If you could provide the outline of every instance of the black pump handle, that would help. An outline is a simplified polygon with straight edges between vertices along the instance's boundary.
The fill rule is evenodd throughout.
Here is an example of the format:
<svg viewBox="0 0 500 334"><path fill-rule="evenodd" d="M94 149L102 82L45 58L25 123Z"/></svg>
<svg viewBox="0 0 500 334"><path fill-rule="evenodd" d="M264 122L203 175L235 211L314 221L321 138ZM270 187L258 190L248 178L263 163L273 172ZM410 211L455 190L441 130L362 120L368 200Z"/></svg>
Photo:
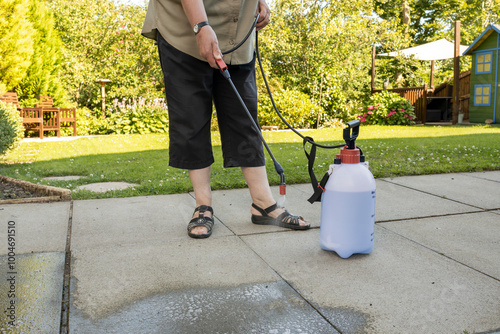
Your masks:
<svg viewBox="0 0 500 334"><path fill-rule="evenodd" d="M356 148L355 141L358 136L359 132L360 121L358 120L354 120L352 121L347 123L347 128L345 128L343 133L343 137L346 143L348 149L354 149Z"/></svg>

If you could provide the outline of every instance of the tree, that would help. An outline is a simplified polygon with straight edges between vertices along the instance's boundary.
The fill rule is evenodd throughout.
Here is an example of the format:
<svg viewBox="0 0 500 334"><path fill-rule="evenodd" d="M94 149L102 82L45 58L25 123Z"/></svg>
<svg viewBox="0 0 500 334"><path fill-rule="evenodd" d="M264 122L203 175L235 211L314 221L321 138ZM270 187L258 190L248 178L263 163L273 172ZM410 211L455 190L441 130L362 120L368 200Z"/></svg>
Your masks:
<svg viewBox="0 0 500 334"><path fill-rule="evenodd" d="M273 12L273 20L268 28L264 30L262 38L263 57L269 62L269 73L278 78L284 89L295 89L307 94L315 103L326 111L328 117L349 118L347 114L354 108L358 101L369 93L370 75L369 70L371 63L370 57L372 45L382 40L389 45L401 45L402 34L397 27L377 18L372 15L372 1L362 0L342 2L331 0L279 0L274 3Z"/></svg>
<svg viewBox="0 0 500 334"><path fill-rule="evenodd" d="M31 63L31 58L33 54L33 38L34 30L31 23L28 18L28 4L27 0L0 0L0 36L0 94L10 90L18 84L25 76L27 70Z"/></svg>
<svg viewBox="0 0 500 334"><path fill-rule="evenodd" d="M378 48L378 52L386 52L398 50L408 47L422 44L444 38L450 41L454 41L454 21L461 21L461 45L469 44L478 37L487 25L500 22L500 0L379 0L375 0L375 11L382 19L389 21L405 30L407 37L407 45L393 46L382 43ZM396 77L402 78L404 86L420 85L429 80L429 63L401 57L397 57L391 60L381 60L377 62L378 79L386 79ZM453 76L453 60L438 60L435 65L435 82L438 84L445 81ZM460 65L462 71L470 68L470 58L461 56ZM408 7L406 15L410 17L410 23L407 27L403 21L404 17L403 8Z"/></svg>
<svg viewBox="0 0 500 334"><path fill-rule="evenodd" d="M421 44L443 38L453 41L453 26L455 21L461 21L462 32L461 35L461 43L468 44L472 42L484 29L487 25L500 22L500 0L390 0L375 0L375 10L378 15L385 20L394 20L400 24L402 19L402 13L401 8L405 1L410 7L410 14L411 18L410 29L410 37L413 42L412 46Z"/></svg>
<svg viewBox="0 0 500 334"><path fill-rule="evenodd" d="M78 105L97 109L100 105L99 85L94 81L100 78L110 79L111 83L106 86L108 100L116 98L144 96L149 97L162 95L161 90L161 80L162 76L157 53L153 41L144 38L140 34L146 11L144 6L118 5L113 0L50 0L50 5L56 15L56 25L65 46L62 78Z"/></svg>
<svg viewBox="0 0 500 334"><path fill-rule="evenodd" d="M32 36L33 46L33 54L31 63L26 72L26 76L16 85L15 89L24 106L32 106L37 102L35 95L48 95L52 96L56 105L62 104L65 99L65 92L59 78L60 67L62 60L62 49L63 45L57 32L54 28L54 20L45 3L37 0L28 0L29 4L29 11L27 16L33 27L34 31Z"/></svg>

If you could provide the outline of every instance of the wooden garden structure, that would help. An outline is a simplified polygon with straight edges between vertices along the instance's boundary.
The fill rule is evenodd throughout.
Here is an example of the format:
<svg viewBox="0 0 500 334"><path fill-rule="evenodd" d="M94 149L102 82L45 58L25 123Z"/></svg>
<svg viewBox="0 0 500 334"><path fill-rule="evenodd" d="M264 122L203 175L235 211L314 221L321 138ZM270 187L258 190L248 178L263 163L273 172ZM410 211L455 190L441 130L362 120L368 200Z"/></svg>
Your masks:
<svg viewBox="0 0 500 334"><path fill-rule="evenodd" d="M465 51L468 47L459 45L460 37L460 23L458 20L455 25L455 42L451 43L443 39L415 47L385 54L380 54L383 56L394 56L401 54L408 56L413 55L416 59L430 61L431 65L430 85L425 84L419 87L386 89L392 91L409 100L414 107L417 121L423 123L432 122L451 121L454 125L458 122L469 118L470 76L470 70L459 74L459 58ZM454 58L454 85L446 83L434 88L433 80L435 60ZM372 67L371 90L372 94L382 91L384 89L375 89L375 60L376 54L374 45L372 52Z"/></svg>
<svg viewBox="0 0 500 334"><path fill-rule="evenodd" d="M472 61L471 74L470 95L471 97L469 106L470 110L470 122L483 123L490 119L493 123L500 123L500 25L496 25L492 24L486 28L480 36L475 39L475 40L465 52L465 55L472 55Z"/></svg>

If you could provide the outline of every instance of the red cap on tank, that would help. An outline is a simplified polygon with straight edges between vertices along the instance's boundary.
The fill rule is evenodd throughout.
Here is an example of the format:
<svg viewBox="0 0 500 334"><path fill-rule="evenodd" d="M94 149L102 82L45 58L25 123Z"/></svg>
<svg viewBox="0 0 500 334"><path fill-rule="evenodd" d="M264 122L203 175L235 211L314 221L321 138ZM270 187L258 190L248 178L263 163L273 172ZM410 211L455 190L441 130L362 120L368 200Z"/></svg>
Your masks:
<svg viewBox="0 0 500 334"><path fill-rule="evenodd" d="M348 149L346 145L345 147L340 150L340 158L342 163L353 164L361 163L360 162L360 151L358 148L352 149Z"/></svg>

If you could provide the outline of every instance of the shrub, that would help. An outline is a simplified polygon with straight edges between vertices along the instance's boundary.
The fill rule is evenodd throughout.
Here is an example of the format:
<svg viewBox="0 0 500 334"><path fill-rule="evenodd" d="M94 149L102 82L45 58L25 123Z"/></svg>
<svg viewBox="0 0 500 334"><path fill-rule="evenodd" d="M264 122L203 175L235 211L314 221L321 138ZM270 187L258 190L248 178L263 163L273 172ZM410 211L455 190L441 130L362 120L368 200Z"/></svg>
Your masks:
<svg viewBox="0 0 500 334"><path fill-rule="evenodd" d="M102 118L100 114L96 114L89 109L84 107L76 109L77 125L77 135L80 136L101 134L105 134L109 133L107 126L107 120ZM73 127L62 127L61 132L62 136L72 136L73 132Z"/></svg>
<svg viewBox="0 0 500 334"><path fill-rule="evenodd" d="M329 118L325 120L322 125L324 127L344 127L344 122L339 118Z"/></svg>
<svg viewBox="0 0 500 334"><path fill-rule="evenodd" d="M160 133L164 133L168 131L168 114L166 105L161 97L148 102L143 97L137 100L123 100L120 104L117 99L114 102L114 108L110 108L111 116L107 119L108 125L108 129L111 133L122 134L137 134Z"/></svg>
<svg viewBox="0 0 500 334"><path fill-rule="evenodd" d="M321 101L321 106L324 111L320 121L324 127L329 125L328 124L331 120L338 119L342 121L350 120L352 116L349 116L349 105L345 96L343 90L335 85L331 85L333 86L328 87L327 91L322 93L321 97L317 96L315 97Z"/></svg>
<svg viewBox="0 0 500 334"><path fill-rule="evenodd" d="M380 93L373 94L361 109L361 113L357 116L363 124L392 125L411 125L415 124L415 119L414 108L408 100L393 92L383 91Z"/></svg>
<svg viewBox="0 0 500 334"><path fill-rule="evenodd" d="M316 126L318 112L323 113L322 108L314 105L306 94L298 91L285 89L272 94L275 102L283 117L295 128L315 128ZM273 107L269 96L266 94L260 96L259 113L259 119L260 125L281 125L281 127L285 127L282 121L276 113Z"/></svg>
<svg viewBox="0 0 500 334"><path fill-rule="evenodd" d="M0 155L2 155L10 149L14 147L23 137L24 129L20 115L16 108L12 105L7 105L0 101Z"/></svg>

